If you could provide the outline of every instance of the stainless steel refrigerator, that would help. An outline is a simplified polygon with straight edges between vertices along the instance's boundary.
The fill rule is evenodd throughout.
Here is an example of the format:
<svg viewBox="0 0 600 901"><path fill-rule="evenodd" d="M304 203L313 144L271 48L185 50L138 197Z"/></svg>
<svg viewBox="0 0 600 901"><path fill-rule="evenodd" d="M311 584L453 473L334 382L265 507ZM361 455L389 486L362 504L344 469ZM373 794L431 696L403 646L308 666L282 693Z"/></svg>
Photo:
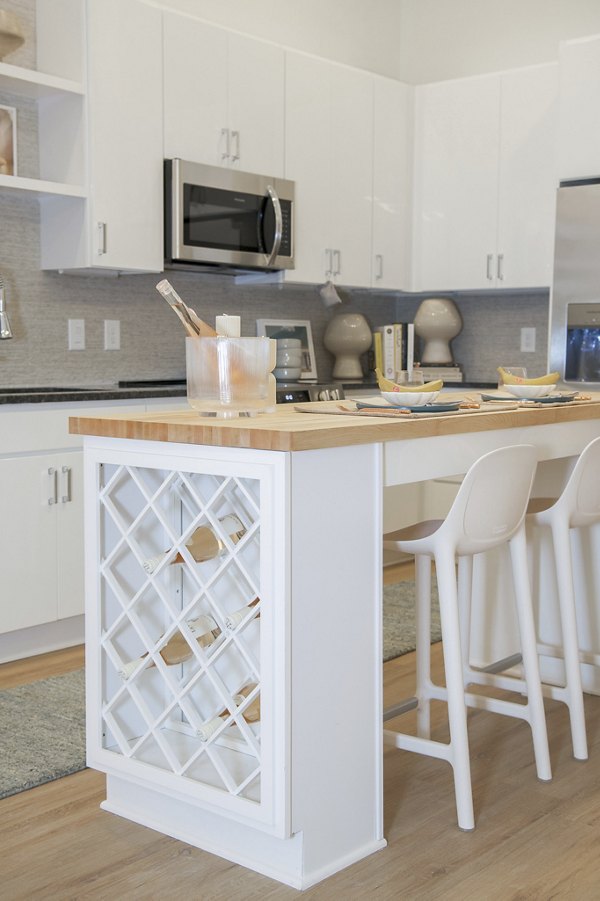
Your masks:
<svg viewBox="0 0 600 901"><path fill-rule="evenodd" d="M564 381L579 387L584 383L591 388L600 388L600 179L585 179L562 184L558 191L557 202L554 269L550 311L549 368L560 372Z"/></svg>

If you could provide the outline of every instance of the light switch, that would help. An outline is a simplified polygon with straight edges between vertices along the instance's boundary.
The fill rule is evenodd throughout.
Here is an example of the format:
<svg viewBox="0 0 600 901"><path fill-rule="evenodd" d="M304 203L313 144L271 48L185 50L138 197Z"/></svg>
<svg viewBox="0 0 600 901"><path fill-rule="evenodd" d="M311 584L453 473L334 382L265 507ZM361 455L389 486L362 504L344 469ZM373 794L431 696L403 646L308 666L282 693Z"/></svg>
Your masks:
<svg viewBox="0 0 600 901"><path fill-rule="evenodd" d="M68 319L68 350L79 351L85 349L85 319Z"/></svg>
<svg viewBox="0 0 600 901"><path fill-rule="evenodd" d="M120 320L104 320L104 350L120 350Z"/></svg>
<svg viewBox="0 0 600 901"><path fill-rule="evenodd" d="M533 327L521 328L521 339L520 348L521 352L535 352L536 344L536 329Z"/></svg>

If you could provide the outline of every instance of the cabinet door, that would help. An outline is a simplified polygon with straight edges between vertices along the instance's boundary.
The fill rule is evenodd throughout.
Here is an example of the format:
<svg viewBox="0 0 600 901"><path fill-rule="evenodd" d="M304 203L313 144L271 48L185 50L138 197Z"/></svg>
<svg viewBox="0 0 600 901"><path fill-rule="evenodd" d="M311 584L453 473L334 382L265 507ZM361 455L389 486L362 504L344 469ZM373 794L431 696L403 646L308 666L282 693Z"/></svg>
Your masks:
<svg viewBox="0 0 600 901"><path fill-rule="evenodd" d="M92 265L114 269L161 271L163 264L162 219L162 19L160 10L135 0L103 0L88 4L90 168L90 257Z"/></svg>
<svg viewBox="0 0 600 901"><path fill-rule="evenodd" d="M286 177L295 181L295 270L289 274L289 281L320 283L327 277L328 262L327 249L331 249L330 151L331 141L330 65L325 61L291 52L286 54L286 87L285 122Z"/></svg>
<svg viewBox="0 0 600 901"><path fill-rule="evenodd" d="M83 529L83 455L81 451L75 451L70 454L62 451L57 468L57 503L56 508L57 530L57 613L58 619L84 614L84 552Z"/></svg>
<svg viewBox="0 0 600 901"><path fill-rule="evenodd" d="M486 288L491 285L496 244L499 137L500 77L494 75L419 86L416 91L415 194L414 231L414 289L419 291Z"/></svg>
<svg viewBox="0 0 600 901"><path fill-rule="evenodd" d="M243 170L275 177L282 177L284 173L284 52L282 48L236 34L229 34L229 73L228 120L231 136L232 164Z"/></svg>
<svg viewBox="0 0 600 901"><path fill-rule="evenodd" d="M340 66L331 65L331 161L330 165L331 227L331 240L334 250L334 276L338 283L354 286L370 286L371 270L373 141L373 78L366 73Z"/></svg>
<svg viewBox="0 0 600 901"><path fill-rule="evenodd" d="M595 36L561 43L559 52L560 82L558 149L558 172L560 179L600 177L600 108L597 100L600 95L600 37Z"/></svg>
<svg viewBox="0 0 600 901"><path fill-rule="evenodd" d="M374 82L373 198L372 286L385 289L410 289L411 214L412 210L412 129L413 87L388 79L376 78Z"/></svg>
<svg viewBox="0 0 600 901"><path fill-rule="evenodd" d="M507 73L502 76L500 160L498 219L497 269L498 287L537 287L550 285L552 276L556 188L556 141L558 82L558 68L556 63Z"/></svg>
<svg viewBox="0 0 600 901"><path fill-rule="evenodd" d="M166 158L178 158L213 165L226 165L227 147L223 131L227 126L227 32L177 13L164 12L164 154Z"/></svg>
<svg viewBox="0 0 600 901"><path fill-rule="evenodd" d="M2 581L2 602L0 606L0 633L11 631L54 621L57 617L56 508L54 501L54 473L48 471L56 469L56 459L49 454L3 459L0 463L0 514L3 525L0 547L0 569Z"/></svg>

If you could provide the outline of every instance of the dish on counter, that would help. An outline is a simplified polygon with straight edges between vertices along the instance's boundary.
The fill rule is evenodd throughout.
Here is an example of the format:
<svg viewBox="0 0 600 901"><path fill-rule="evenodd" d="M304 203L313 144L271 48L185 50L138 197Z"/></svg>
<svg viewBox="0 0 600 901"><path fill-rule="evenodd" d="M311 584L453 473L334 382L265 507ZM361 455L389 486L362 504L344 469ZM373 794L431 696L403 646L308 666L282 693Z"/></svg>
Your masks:
<svg viewBox="0 0 600 901"><path fill-rule="evenodd" d="M528 398L524 397L518 398L522 401L529 401L537 403L552 404L570 402L576 398L578 392L574 391L575 392L554 393L543 396L533 397ZM496 395L480 394L481 400L487 402L498 402L515 401L516 395Z"/></svg>
<svg viewBox="0 0 600 901"><path fill-rule="evenodd" d="M439 391L421 391L415 390L414 392L400 391L382 391L381 396L391 405L395 407L408 407L412 409L431 405L439 395Z"/></svg>
<svg viewBox="0 0 600 901"><path fill-rule="evenodd" d="M503 388L510 394L521 399L539 399L547 396L553 393L556 388L556 384L508 384L504 383Z"/></svg>
<svg viewBox="0 0 600 901"><path fill-rule="evenodd" d="M430 403L412 406L407 405L399 402L391 403L383 403L374 401L369 403L356 401L356 406L357 410L373 409L384 411L392 409L404 408L415 414L432 414L449 412L453 412L459 409L460 402L458 401L443 403Z"/></svg>

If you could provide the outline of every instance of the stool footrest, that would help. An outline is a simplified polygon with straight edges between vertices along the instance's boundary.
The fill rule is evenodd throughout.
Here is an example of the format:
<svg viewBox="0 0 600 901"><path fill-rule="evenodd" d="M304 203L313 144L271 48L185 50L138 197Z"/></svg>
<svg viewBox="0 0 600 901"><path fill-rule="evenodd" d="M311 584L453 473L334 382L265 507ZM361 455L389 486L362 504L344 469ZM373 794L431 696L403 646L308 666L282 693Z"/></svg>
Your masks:
<svg viewBox="0 0 600 901"><path fill-rule="evenodd" d="M428 756L446 760L451 763L453 762L453 750L450 744L404 733L397 733L391 730L384 730L384 743L401 749L419 753Z"/></svg>
<svg viewBox="0 0 600 901"><path fill-rule="evenodd" d="M384 722L395 717L403 714L418 707L418 699L415 697L410 697L399 702L391 707L384 710L383 717Z"/></svg>
<svg viewBox="0 0 600 901"><path fill-rule="evenodd" d="M519 664L522 663L522 656L520 653L516 653L500 660L491 663L483 667L470 667L473 671L493 674L502 672Z"/></svg>

